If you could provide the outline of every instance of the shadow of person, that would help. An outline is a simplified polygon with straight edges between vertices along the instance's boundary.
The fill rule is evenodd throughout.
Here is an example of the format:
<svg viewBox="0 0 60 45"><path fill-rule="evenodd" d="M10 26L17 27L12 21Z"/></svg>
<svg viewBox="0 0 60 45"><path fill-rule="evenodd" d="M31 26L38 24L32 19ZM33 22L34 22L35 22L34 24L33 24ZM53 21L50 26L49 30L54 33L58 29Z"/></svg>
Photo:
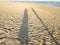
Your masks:
<svg viewBox="0 0 60 45"><path fill-rule="evenodd" d="M24 13L23 19L21 27L19 34L20 41L20 45L28 45L28 17L27 8L26 10L25 8Z"/></svg>

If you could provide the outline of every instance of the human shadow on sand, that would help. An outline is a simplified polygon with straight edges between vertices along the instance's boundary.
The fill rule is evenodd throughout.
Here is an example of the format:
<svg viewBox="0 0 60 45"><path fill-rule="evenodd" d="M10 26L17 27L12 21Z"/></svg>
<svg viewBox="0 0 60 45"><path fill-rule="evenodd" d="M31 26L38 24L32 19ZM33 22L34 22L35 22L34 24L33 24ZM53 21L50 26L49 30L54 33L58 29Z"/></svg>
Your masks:
<svg viewBox="0 0 60 45"><path fill-rule="evenodd" d="M24 13L23 19L21 27L19 34L20 41L20 45L28 45L28 17L27 8L26 10L25 8Z"/></svg>
<svg viewBox="0 0 60 45"><path fill-rule="evenodd" d="M46 30L49 34L53 40L56 44L56 45L60 45L53 36L50 32L49 30L42 20L41 17L39 17L35 10L32 8L32 10L36 16L40 21L45 28Z"/></svg>

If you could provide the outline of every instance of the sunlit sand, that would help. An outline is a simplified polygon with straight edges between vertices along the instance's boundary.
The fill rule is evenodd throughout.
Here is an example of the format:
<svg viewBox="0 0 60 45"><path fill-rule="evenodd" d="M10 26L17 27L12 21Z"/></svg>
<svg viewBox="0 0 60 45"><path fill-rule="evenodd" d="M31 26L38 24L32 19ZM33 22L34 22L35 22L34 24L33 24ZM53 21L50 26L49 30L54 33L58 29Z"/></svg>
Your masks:
<svg viewBox="0 0 60 45"><path fill-rule="evenodd" d="M52 6L45 5L41 4L32 3L26 2L0 2L0 45L60 45L60 7Z"/></svg>

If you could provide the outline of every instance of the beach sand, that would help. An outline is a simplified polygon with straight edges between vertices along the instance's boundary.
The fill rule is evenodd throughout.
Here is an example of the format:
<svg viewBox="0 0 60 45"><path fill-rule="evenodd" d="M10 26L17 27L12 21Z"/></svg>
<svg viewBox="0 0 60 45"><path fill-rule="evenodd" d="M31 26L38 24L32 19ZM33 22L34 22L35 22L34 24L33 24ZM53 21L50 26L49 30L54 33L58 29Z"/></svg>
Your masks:
<svg viewBox="0 0 60 45"><path fill-rule="evenodd" d="M52 6L45 5L41 4L30 3L26 2L0 2L0 45L60 45L60 7Z"/></svg>

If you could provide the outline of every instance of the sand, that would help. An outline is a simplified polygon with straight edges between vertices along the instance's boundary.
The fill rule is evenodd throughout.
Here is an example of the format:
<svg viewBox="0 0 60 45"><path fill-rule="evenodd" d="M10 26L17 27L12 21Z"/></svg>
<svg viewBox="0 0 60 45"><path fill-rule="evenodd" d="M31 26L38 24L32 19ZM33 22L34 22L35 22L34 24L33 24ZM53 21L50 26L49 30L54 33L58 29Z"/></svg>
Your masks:
<svg viewBox="0 0 60 45"><path fill-rule="evenodd" d="M45 5L32 3L24 2L0 2L0 45L60 45L60 7L52 6Z"/></svg>

